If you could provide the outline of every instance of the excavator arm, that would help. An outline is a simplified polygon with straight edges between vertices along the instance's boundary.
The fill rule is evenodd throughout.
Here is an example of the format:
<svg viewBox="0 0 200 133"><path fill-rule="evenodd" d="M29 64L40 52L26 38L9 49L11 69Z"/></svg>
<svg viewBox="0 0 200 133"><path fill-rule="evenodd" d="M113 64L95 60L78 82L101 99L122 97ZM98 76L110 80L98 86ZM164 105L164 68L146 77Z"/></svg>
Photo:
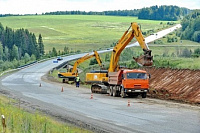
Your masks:
<svg viewBox="0 0 200 133"><path fill-rule="evenodd" d="M145 40L139 27L137 24L138 23L132 23L131 25L132 27L133 32L134 30L134 36L137 40L141 48L143 49L144 53L144 54L137 58L133 57L134 60L141 66L152 66L153 62L153 57L151 55L151 51L148 46L145 42Z"/></svg>
<svg viewBox="0 0 200 133"><path fill-rule="evenodd" d="M135 37L140 45L144 52L145 53L141 56L137 58L133 58L137 63L143 66L151 66L153 63L152 59L153 57L151 55L151 51L148 47L148 46L145 42L145 40L139 27L137 23L131 23L131 25L128 29L123 35L116 45L113 49L113 51L111 57L110 66L108 71L111 72L112 72L116 71L118 67L118 63L120 56L121 53L124 49L129 43L133 38L134 37Z"/></svg>
<svg viewBox="0 0 200 133"><path fill-rule="evenodd" d="M77 72L77 67L83 62L93 57L95 57L100 67L102 67L102 62L98 53L96 52L98 51L94 51L94 54L91 55L87 54L79 59L75 62L72 70L72 74L78 73Z"/></svg>
<svg viewBox="0 0 200 133"><path fill-rule="evenodd" d="M68 70L68 72L58 72L58 76L59 78L63 78L63 81L64 83L66 78L68 81L74 81L74 79L78 74L77 68L80 64L89 59L93 57L95 57L100 67L102 67L102 62L98 53L96 52L98 51L94 51L94 54L90 55L91 54L86 54L86 55L82 57L77 60L76 61L73 66L73 68Z"/></svg>

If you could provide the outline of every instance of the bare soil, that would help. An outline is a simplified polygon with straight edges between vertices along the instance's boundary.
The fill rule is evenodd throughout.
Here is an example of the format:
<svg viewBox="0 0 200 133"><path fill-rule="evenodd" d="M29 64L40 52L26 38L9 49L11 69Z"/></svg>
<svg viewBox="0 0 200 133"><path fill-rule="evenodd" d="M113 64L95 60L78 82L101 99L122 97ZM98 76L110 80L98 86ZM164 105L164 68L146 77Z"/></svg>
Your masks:
<svg viewBox="0 0 200 133"><path fill-rule="evenodd" d="M150 85L150 90L148 96L156 98L172 100L189 103L196 104L200 104L200 70L179 69L159 68L145 68L146 71L151 74Z"/></svg>

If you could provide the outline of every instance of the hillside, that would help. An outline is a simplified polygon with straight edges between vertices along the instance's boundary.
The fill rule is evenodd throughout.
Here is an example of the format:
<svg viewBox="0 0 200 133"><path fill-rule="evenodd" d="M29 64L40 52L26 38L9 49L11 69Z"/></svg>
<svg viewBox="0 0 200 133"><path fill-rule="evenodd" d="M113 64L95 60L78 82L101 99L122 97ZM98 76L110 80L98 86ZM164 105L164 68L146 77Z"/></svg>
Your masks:
<svg viewBox="0 0 200 133"><path fill-rule="evenodd" d="M190 103L200 104L200 70L179 69L157 68L146 68L147 71L151 74L150 85L150 89L149 96L152 97L164 99L173 100Z"/></svg>
<svg viewBox="0 0 200 133"><path fill-rule="evenodd" d="M41 33L43 41L45 48L45 52L48 53L54 46L58 52L58 50L63 51L64 47L69 47L70 51L74 51L81 50L81 52L85 51L89 51L101 49L110 47L114 43L120 39L120 38L130 25L131 22L136 22L140 24L143 32L149 33L151 32L155 32L159 29L170 27L168 26L166 21L161 24L161 21L145 20L138 20L137 17L128 17L110 16L88 15L35 15L31 16L20 16L4 17L0 17L0 21L4 27L9 27L16 30L22 28L27 29L36 35L36 37Z"/></svg>

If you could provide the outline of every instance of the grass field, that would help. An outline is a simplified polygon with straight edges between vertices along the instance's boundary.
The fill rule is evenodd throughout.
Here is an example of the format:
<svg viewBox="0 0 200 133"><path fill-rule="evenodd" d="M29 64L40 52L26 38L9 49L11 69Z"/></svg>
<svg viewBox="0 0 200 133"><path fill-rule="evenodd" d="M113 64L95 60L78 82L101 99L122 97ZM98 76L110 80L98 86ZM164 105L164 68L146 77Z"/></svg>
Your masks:
<svg viewBox="0 0 200 133"><path fill-rule="evenodd" d="M88 51L97 50L101 48L105 48L110 47L110 45L119 40L123 34L128 28L131 22L136 22L141 25L142 31L152 30L155 31L164 27L167 27L166 22L162 21L163 23L161 26L160 21L146 20L139 20L135 17L124 17L114 16L80 15L38 15L33 16L19 16L5 17L1 17L0 20L4 27L8 26L9 27L15 29L23 28L35 33L37 37L41 32L45 47L46 53L54 47L58 50L62 51L65 46L70 48L70 50L75 51L79 50L84 51Z"/></svg>
<svg viewBox="0 0 200 133"><path fill-rule="evenodd" d="M141 25L142 32L151 31L155 32L158 30L168 27L167 23L168 21L139 20L135 17L129 17L109 16L87 15L35 15L31 16L19 16L5 17L1 17L0 20L4 27L7 26L14 29L24 28L29 30L37 35L42 34L46 53L54 47L58 50L63 51L64 47L69 47L70 50L73 51L81 50L81 52L84 52L108 48L112 44L120 39L122 35L127 29L130 25L131 22L136 22ZM175 34L167 35L165 38L161 38L163 44L158 45L162 45L158 47L153 42L149 45L153 52L152 51L153 56L160 56L164 53L170 55L173 53L176 53L178 47L180 44L180 48L185 48L181 45L187 45L187 48L193 51L193 50L199 47L199 43L196 43L191 41L183 40L181 43L180 41L173 43L167 43L167 36L174 36ZM80 65L84 68L87 68L88 61ZM190 64L188 65L187 61L185 65L183 61L180 66L193 66ZM140 48L132 49L138 53L142 51ZM194 66L199 66L195 59L192 63L197 65ZM163 45L171 45L171 47L161 47ZM178 20L174 23L180 23ZM102 55L103 59L106 56ZM188 45L195 45L194 47ZM187 60L189 59L180 59L183 60ZM174 45L179 45L175 47ZM189 62L191 63L191 59Z"/></svg>
<svg viewBox="0 0 200 133"><path fill-rule="evenodd" d="M32 114L25 111L17 107L12 105L13 103L17 104L17 101L10 99L7 98L1 95L0 96L0 114L5 116L6 125L6 129L3 129L2 127L2 123L0 123L1 129L0 127L0 132L3 133L81 133L90 133L90 131L87 131L87 130L67 125L57 121L49 117L39 113L39 112L32 113Z"/></svg>

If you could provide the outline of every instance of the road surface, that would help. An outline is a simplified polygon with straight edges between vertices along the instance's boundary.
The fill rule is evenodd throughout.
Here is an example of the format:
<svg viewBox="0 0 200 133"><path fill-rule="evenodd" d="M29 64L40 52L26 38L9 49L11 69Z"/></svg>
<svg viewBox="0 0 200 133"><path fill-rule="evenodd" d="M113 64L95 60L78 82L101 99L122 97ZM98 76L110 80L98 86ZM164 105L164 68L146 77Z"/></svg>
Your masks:
<svg viewBox="0 0 200 133"><path fill-rule="evenodd" d="M97 132L108 132L131 133L136 132L147 133L152 132L159 133L163 132L168 133L200 133L200 108L197 106L183 104L147 98L145 99L139 98L127 98L123 99L119 97L111 97L105 94L93 94L93 99L91 99L91 94L89 89L83 88L78 88L66 84L58 83L54 83L47 81L44 75L51 69L62 63L64 61L71 60L78 57L81 57L85 54L78 54L80 55L64 57L65 58L57 64L51 60L40 63L18 71L1 79L0 86L0 92L17 99L20 98L21 106L30 109L34 109L42 111L47 114L54 116L59 119L68 122L84 127ZM63 87L64 92L60 92L62 87ZM130 100L130 106L128 106L128 100Z"/></svg>

